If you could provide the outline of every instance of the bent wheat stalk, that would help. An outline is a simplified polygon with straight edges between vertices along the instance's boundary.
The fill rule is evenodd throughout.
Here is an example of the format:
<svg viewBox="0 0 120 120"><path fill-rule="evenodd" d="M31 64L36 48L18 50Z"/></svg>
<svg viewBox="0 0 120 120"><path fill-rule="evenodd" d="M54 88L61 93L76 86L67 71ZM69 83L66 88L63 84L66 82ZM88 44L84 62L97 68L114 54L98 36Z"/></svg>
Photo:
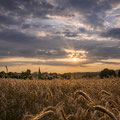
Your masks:
<svg viewBox="0 0 120 120"><path fill-rule="evenodd" d="M46 89L48 90L49 96L49 97L53 98L53 94L51 90L49 89L51 88Z"/></svg>
<svg viewBox="0 0 120 120"><path fill-rule="evenodd" d="M91 115L92 109L90 108L88 108L84 113L82 117L82 119L89 120L91 119Z"/></svg>
<svg viewBox="0 0 120 120"><path fill-rule="evenodd" d="M95 106L93 106L93 109L96 110L100 111L107 114L112 120L117 120L117 119L114 114L107 109L99 105Z"/></svg>
<svg viewBox="0 0 120 120"><path fill-rule="evenodd" d="M112 105L120 111L120 107L115 101L111 100L109 100L109 104L111 104Z"/></svg>
<svg viewBox="0 0 120 120"><path fill-rule="evenodd" d="M111 93L108 92L104 90L101 90L99 94L105 94L109 96L111 96Z"/></svg>
<svg viewBox="0 0 120 120"><path fill-rule="evenodd" d="M35 117L32 115L25 115L23 119L24 120L31 120Z"/></svg>
<svg viewBox="0 0 120 120"><path fill-rule="evenodd" d="M60 110L62 118L64 119L62 120L68 120L65 114L64 110Z"/></svg>
<svg viewBox="0 0 120 120"><path fill-rule="evenodd" d="M55 107L55 108L62 107L64 106L64 102L62 101L58 103Z"/></svg>
<svg viewBox="0 0 120 120"><path fill-rule="evenodd" d="M97 120L105 120L106 118L107 117L103 116L102 117Z"/></svg>
<svg viewBox="0 0 120 120"><path fill-rule="evenodd" d="M77 90L77 92L76 90L74 94L75 98L79 95L81 95L90 102L92 102L92 99L84 92L80 90Z"/></svg>
<svg viewBox="0 0 120 120"><path fill-rule="evenodd" d="M55 112L50 110L45 112L44 112L36 116L33 120L40 120L44 118L49 115L55 115Z"/></svg>
<svg viewBox="0 0 120 120"><path fill-rule="evenodd" d="M43 112L46 112L50 110L56 113L56 108L52 106L48 106L47 108L43 109L42 113Z"/></svg>
<svg viewBox="0 0 120 120"><path fill-rule="evenodd" d="M69 120L74 119L74 115L72 114L71 114L67 116L67 120Z"/></svg>

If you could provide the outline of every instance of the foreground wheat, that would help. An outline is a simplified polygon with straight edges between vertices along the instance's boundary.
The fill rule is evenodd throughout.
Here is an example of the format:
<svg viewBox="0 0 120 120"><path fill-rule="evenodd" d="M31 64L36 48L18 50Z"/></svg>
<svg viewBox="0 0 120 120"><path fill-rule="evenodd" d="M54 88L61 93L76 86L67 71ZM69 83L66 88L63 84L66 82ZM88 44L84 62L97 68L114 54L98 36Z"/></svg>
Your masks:
<svg viewBox="0 0 120 120"><path fill-rule="evenodd" d="M36 116L33 120L40 120L50 115L55 115L55 112L50 110L45 112L44 112Z"/></svg>
<svg viewBox="0 0 120 120"><path fill-rule="evenodd" d="M55 120L65 120L63 119L72 120L90 120L88 119L95 120L99 120L104 119L111 120L109 119L116 120L120 120L120 90L119 88L120 84L120 80L116 78L114 79L110 79L112 78L102 80L95 78L97 79L92 79L70 80L55 80L49 81L45 80L41 81L17 80L0 80L0 120L50 120L48 119Z"/></svg>
<svg viewBox="0 0 120 120"><path fill-rule="evenodd" d="M99 105L91 107L95 110L97 110L101 112L106 113L111 119L112 120L117 120L117 119L114 114L104 107Z"/></svg>
<svg viewBox="0 0 120 120"><path fill-rule="evenodd" d="M78 90L74 92L75 99L78 95L81 95L87 100L91 102L92 102L92 99L87 95L88 94L80 90Z"/></svg>

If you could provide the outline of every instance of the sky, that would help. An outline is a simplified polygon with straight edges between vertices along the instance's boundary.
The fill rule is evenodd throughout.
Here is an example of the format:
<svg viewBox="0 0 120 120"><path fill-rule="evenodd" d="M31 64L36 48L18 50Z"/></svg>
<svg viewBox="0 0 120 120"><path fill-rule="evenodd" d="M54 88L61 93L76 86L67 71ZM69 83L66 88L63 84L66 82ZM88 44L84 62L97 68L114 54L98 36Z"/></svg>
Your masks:
<svg viewBox="0 0 120 120"><path fill-rule="evenodd" d="M5 65L9 66L8 67L9 71L17 72L24 71L31 68L32 72L38 71L39 66L42 72L55 72L59 73L70 72L86 72L90 71L92 72L99 71L105 68L114 69L120 69L120 0L0 0L0 71L5 70Z"/></svg>

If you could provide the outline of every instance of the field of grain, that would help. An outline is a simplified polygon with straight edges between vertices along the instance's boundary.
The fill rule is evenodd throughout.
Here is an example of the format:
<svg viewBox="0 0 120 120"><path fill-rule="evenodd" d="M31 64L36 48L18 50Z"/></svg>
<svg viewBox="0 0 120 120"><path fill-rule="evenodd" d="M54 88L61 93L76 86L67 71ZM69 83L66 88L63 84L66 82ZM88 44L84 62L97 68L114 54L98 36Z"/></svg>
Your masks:
<svg viewBox="0 0 120 120"><path fill-rule="evenodd" d="M91 79L69 80L50 80L52 81L44 80L38 80L40 81L34 80L22 80L0 79L0 120L120 120L120 79L116 78L107 79L103 79L93 78L95 79Z"/></svg>

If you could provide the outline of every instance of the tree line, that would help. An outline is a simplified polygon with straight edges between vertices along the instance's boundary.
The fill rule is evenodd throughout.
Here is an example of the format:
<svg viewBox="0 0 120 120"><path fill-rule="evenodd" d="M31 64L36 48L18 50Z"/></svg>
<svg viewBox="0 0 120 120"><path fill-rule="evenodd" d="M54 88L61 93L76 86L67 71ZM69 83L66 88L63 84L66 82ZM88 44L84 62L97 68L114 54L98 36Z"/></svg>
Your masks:
<svg viewBox="0 0 120 120"><path fill-rule="evenodd" d="M0 72L0 78L9 78L22 79L32 79L32 76L31 71L32 70L28 69L24 72L19 73L13 72L7 72L9 73L3 72L5 71Z"/></svg>
<svg viewBox="0 0 120 120"><path fill-rule="evenodd" d="M6 78L21 79L28 79L32 80L33 78L36 79L42 80L43 78L43 80L48 79L48 80L57 79L73 79L86 78L99 77L103 79L103 78L116 77L120 77L120 70L117 71L106 68L100 72L93 73L91 72L83 73L85 72L81 73L66 73L62 74L52 73L42 72L44 73L39 72L34 74L33 72L32 74L30 69L28 69L24 72L19 73L13 72L3 72L5 71L0 72L0 78Z"/></svg>
<svg viewBox="0 0 120 120"><path fill-rule="evenodd" d="M102 78L103 80L103 78L116 77L120 77L120 70L117 71L110 69L105 68L105 69L101 71L99 75L101 79Z"/></svg>

